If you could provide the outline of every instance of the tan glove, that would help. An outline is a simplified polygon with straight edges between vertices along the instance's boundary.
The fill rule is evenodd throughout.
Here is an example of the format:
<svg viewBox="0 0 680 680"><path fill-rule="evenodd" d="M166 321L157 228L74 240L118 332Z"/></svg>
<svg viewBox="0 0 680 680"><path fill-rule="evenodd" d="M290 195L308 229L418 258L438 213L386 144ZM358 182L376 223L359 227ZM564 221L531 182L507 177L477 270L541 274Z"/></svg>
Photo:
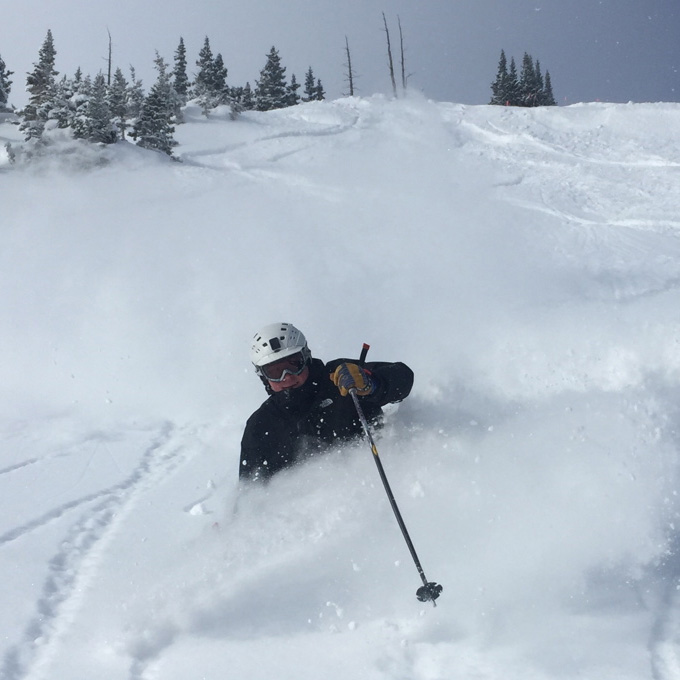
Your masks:
<svg viewBox="0 0 680 680"><path fill-rule="evenodd" d="M376 381L371 372L353 363L341 363L329 377L339 390L342 396L347 396L352 388L356 389L357 395L362 396L367 396L374 392L376 388Z"/></svg>

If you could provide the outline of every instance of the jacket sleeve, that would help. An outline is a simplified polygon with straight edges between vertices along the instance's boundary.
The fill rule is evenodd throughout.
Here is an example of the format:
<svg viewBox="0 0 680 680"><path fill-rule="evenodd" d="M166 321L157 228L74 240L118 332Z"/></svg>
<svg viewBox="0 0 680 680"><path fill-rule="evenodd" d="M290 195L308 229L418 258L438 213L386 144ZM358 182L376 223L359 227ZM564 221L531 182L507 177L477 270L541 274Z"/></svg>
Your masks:
<svg viewBox="0 0 680 680"><path fill-rule="evenodd" d="M398 402L406 398L409 394L412 388L414 377L413 371L405 364L400 362L391 363L383 362L368 362L365 367L372 372L377 379L378 385L374 393L362 399L381 405Z"/></svg>

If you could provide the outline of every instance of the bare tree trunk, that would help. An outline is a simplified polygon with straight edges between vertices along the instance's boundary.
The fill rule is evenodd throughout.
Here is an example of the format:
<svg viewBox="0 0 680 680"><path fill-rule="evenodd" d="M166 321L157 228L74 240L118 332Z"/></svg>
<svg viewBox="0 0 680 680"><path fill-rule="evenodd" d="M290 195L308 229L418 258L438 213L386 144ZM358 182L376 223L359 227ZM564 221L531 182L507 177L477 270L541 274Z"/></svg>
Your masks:
<svg viewBox="0 0 680 680"><path fill-rule="evenodd" d="M402 87L405 92L407 88L407 79L405 69L405 59L404 44L402 28L400 18L398 15L398 21L400 41L401 63L401 69Z"/></svg>
<svg viewBox="0 0 680 680"><path fill-rule="evenodd" d="M395 98L397 97L397 90L394 69L389 31L386 20L384 11L382 14L384 23L384 27L386 34L388 53L389 66L391 81L393 89L393 93Z"/></svg>
<svg viewBox="0 0 680 680"><path fill-rule="evenodd" d="M110 31L107 28L108 37L109 35L108 58L108 67L107 86L111 85L112 58L112 43Z"/></svg>
<svg viewBox="0 0 680 680"><path fill-rule="evenodd" d="M347 66L347 79L349 83L349 96L354 96L354 75L352 67L350 51L347 36L346 37L346 44Z"/></svg>

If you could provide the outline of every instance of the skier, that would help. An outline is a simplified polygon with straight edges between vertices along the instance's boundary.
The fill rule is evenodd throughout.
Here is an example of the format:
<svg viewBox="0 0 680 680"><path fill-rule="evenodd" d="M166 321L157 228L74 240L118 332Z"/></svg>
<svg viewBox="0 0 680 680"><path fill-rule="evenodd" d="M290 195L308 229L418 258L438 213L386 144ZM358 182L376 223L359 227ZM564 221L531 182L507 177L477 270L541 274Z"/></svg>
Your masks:
<svg viewBox="0 0 680 680"><path fill-rule="evenodd" d="M267 480L275 473L328 448L336 443L361 436L362 426L348 391L355 388L367 420L379 426L383 405L400 401L409 395L413 382L413 371L403 363L369 362L361 366L356 360L337 359L325 364L319 359L312 357L304 335L290 323L275 323L265 327L254 336L249 356L269 396L247 421L242 439L239 475L241 481Z"/></svg>

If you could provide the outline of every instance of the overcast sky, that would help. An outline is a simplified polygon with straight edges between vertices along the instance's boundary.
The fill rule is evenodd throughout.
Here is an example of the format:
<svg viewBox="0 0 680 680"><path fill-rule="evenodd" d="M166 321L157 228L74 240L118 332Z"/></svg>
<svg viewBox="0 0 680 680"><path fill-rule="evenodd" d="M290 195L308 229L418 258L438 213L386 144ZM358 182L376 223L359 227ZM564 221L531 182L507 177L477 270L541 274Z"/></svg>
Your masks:
<svg viewBox="0 0 680 680"><path fill-rule="evenodd" d="M25 74L32 69L48 29L52 30L57 51L57 71L71 76L78 66L91 75L105 69L109 29L113 40L113 62L127 73L133 64L147 89L156 76L152 66L156 49L171 63L181 35L187 48L191 75L206 34L215 53L220 52L229 71L228 82L232 85L254 84L271 46L277 46L288 76L293 72L301 82L309 65L322 81L330 99L347 93L344 46L348 37L360 95L390 92L382 12L387 16L395 50L398 45L397 15L402 19L410 84L432 99L473 104L488 103L501 49L520 64L525 50L540 61L543 70L550 70L555 96L560 104L582 101L680 101L680 0L387 0L239 0L118 0L112 3L89 0L2 0L0 31L0 55L14 74L10 102L18 106L25 104Z"/></svg>

